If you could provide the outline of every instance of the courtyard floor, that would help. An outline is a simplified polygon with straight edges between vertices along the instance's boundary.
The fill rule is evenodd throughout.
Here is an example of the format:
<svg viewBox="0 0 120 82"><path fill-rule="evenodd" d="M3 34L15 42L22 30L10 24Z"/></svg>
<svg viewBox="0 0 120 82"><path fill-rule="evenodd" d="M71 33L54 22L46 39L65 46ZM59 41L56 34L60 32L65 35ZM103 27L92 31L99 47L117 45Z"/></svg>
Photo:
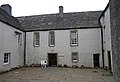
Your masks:
<svg viewBox="0 0 120 82"><path fill-rule="evenodd" d="M27 67L29 68L23 68L8 72L8 73L1 74L0 77L0 82L114 82L113 79L113 78L108 71L106 71L102 69L84 69L74 68L76 69L70 68L59 68L55 67L41 68L31 67Z"/></svg>

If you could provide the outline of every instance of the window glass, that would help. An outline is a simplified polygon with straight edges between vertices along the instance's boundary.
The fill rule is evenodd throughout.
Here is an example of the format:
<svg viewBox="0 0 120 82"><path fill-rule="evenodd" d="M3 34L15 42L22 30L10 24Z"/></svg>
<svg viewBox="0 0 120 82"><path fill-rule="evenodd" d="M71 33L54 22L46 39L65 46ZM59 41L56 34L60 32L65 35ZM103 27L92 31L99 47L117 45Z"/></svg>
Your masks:
<svg viewBox="0 0 120 82"><path fill-rule="evenodd" d="M35 32L34 35L34 46L39 46L39 32Z"/></svg>
<svg viewBox="0 0 120 82"><path fill-rule="evenodd" d="M78 44L78 40L77 42L78 38L77 31L71 31L71 37L70 35L71 39L70 37L71 41L70 40L71 44L72 45L77 45Z"/></svg>
<svg viewBox="0 0 120 82"><path fill-rule="evenodd" d="M49 32L49 46L54 46L55 44L55 38L54 31L50 31L52 32Z"/></svg>

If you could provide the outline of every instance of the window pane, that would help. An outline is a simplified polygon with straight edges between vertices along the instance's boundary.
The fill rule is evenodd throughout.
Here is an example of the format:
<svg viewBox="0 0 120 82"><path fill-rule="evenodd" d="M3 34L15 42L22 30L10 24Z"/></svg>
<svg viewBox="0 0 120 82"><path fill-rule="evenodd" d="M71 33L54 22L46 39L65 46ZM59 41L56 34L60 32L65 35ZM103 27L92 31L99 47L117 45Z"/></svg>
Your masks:
<svg viewBox="0 0 120 82"><path fill-rule="evenodd" d="M73 52L72 55L72 62L74 63L78 62L79 59L78 52Z"/></svg>
<svg viewBox="0 0 120 82"><path fill-rule="evenodd" d="M39 46L39 33L34 33L34 46Z"/></svg>
<svg viewBox="0 0 120 82"><path fill-rule="evenodd" d="M22 34L18 34L18 44L21 45L22 43Z"/></svg>
<svg viewBox="0 0 120 82"><path fill-rule="evenodd" d="M49 44L50 46L54 46L55 42L55 40L54 31L50 32L49 33Z"/></svg>
<svg viewBox="0 0 120 82"><path fill-rule="evenodd" d="M77 31L71 31L71 45L77 45Z"/></svg>
<svg viewBox="0 0 120 82"><path fill-rule="evenodd" d="M10 53L4 53L4 64L9 64L9 61Z"/></svg>

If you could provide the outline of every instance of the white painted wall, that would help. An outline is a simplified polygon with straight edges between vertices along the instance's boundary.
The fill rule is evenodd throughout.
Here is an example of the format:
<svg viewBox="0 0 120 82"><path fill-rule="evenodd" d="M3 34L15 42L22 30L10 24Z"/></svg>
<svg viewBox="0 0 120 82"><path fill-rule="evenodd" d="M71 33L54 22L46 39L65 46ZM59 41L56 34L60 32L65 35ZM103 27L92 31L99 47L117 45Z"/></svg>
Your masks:
<svg viewBox="0 0 120 82"><path fill-rule="evenodd" d="M86 67L93 67L93 54L98 53L100 53L100 65L102 68L102 59L101 52L102 54L101 48L102 50L101 45L101 32L100 28L96 28L92 29L93 28L89 29L75 29L78 30L78 46L74 47L71 47L70 44L70 30L54 30L55 32L55 47L49 47L48 44L48 35L49 31L39 31L40 37L40 46L38 47L34 47L33 44L33 33L35 32L27 32L26 35L26 63L29 65L35 63L40 63L40 61L46 59L47 61L48 57L48 53L58 53L58 64L63 64L61 65L67 64L68 66L72 66L73 64L71 58L71 53L74 52L78 52L79 56L79 62L77 63L79 66L84 65ZM64 55L64 57L60 57L59 55Z"/></svg>
<svg viewBox="0 0 120 82"><path fill-rule="evenodd" d="M2 22L0 22L0 71L8 70L12 68L16 67L20 65L23 65L24 60L23 62L23 57L24 43L24 33L23 32L8 25ZM4 65L4 53L9 53L10 52L11 53L10 58L10 64ZM18 32L22 33L22 44L23 45L19 46L17 37L15 33L14 32L14 31L18 31Z"/></svg>
<svg viewBox="0 0 120 82"><path fill-rule="evenodd" d="M108 8L104 14L104 16L102 16L100 20L102 27L106 26L104 27L106 28L102 28L103 32L103 39L104 43L103 44L103 48L105 51L104 50L104 55L105 59L104 60L105 62L105 66L109 67L108 66L108 55L107 51L110 51L111 56L111 60L112 60L112 54L111 41L111 34L110 21L110 13L109 6ZM111 62L113 68L113 64L112 61ZM112 70L113 70L113 69L112 68Z"/></svg>

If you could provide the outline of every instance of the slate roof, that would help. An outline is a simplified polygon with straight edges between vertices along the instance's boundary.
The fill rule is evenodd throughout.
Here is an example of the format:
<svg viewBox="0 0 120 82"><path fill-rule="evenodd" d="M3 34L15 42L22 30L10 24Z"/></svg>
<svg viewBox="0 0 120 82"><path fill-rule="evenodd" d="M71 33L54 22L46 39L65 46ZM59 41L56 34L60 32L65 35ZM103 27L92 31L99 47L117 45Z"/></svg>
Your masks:
<svg viewBox="0 0 120 82"><path fill-rule="evenodd" d="M13 27L23 31L23 29L17 18L14 17L9 15L9 14L0 7L0 21L1 21Z"/></svg>
<svg viewBox="0 0 120 82"><path fill-rule="evenodd" d="M53 14L37 15L29 16L17 17L19 20L25 31L30 31L43 30L47 30L60 29L64 29L79 28L84 28L91 27L93 28L100 27L99 21L98 20L102 12L103 11L91 11L87 12L78 12L68 13L64 13L63 17L60 17L58 13L57 14Z"/></svg>

